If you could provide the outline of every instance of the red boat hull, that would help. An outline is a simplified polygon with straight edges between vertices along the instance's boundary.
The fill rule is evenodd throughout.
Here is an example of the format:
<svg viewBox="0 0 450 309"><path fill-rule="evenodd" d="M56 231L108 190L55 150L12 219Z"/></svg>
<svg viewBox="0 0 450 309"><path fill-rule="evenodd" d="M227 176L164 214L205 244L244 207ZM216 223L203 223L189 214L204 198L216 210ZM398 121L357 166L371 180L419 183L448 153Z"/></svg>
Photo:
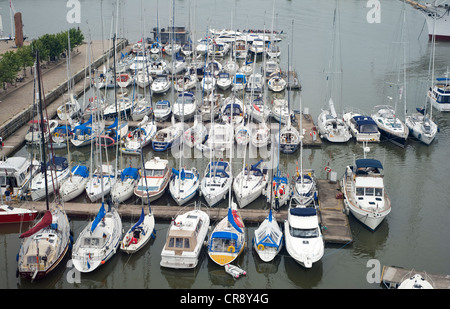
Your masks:
<svg viewBox="0 0 450 309"><path fill-rule="evenodd" d="M0 224L7 223L14 223L27 222L34 221L38 213L37 210L36 212L17 214L10 214L0 215Z"/></svg>

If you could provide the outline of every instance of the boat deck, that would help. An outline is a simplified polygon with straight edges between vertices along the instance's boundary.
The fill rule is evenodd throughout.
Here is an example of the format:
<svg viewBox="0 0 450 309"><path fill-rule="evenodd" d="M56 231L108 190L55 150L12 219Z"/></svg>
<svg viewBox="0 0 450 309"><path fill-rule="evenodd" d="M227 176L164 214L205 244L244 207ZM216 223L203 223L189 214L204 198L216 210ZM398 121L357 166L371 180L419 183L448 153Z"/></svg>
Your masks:
<svg viewBox="0 0 450 309"><path fill-rule="evenodd" d="M387 289L395 289L407 278L416 274L420 274L424 278L432 284L435 289L450 289L450 275L441 275L431 274L421 271L417 271L400 267L392 266L383 266L381 281Z"/></svg>

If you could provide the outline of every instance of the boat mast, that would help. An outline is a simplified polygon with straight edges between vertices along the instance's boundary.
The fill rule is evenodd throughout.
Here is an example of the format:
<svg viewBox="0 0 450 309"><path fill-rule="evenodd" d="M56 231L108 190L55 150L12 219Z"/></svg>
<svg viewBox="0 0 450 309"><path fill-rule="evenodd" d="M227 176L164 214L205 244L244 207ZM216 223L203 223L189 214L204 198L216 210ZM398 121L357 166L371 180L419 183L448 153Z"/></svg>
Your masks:
<svg viewBox="0 0 450 309"><path fill-rule="evenodd" d="M41 79L41 71L39 59L39 50L36 50L36 66L38 86L38 93L40 118L41 122L40 124L41 128L41 148L43 160L41 163L41 166L43 170L45 182L46 209L49 210L48 188L47 177L47 164L45 152L45 148L46 142L45 144L44 129L43 104L45 103L42 98Z"/></svg>

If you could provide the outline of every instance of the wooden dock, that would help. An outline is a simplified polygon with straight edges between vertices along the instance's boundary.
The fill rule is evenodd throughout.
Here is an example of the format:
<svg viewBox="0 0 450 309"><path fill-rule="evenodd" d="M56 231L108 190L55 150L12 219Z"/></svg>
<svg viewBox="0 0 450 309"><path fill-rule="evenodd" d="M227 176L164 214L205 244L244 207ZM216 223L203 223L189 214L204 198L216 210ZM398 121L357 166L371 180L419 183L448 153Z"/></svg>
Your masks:
<svg viewBox="0 0 450 309"><path fill-rule="evenodd" d="M321 220L322 230L325 242L330 243L338 243L345 244L353 242L353 240L349 224L348 217L343 211L344 206L343 199L337 198L337 193L339 193L340 187L339 182L332 182L328 180L317 180L319 195L319 208Z"/></svg>
<svg viewBox="0 0 450 309"><path fill-rule="evenodd" d="M430 282L435 289L450 289L450 275L441 275L431 274L421 271L417 271L394 266L383 266L381 281L387 289L395 289L406 279L416 274L419 274L429 282Z"/></svg>

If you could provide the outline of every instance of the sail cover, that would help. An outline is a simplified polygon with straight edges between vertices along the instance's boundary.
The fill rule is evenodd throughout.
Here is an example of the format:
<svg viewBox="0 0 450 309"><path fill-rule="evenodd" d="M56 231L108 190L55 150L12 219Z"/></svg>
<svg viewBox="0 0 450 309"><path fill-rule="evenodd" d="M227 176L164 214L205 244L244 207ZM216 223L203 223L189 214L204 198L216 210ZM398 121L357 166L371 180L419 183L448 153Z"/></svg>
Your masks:
<svg viewBox="0 0 450 309"><path fill-rule="evenodd" d="M133 231L143 222L145 217L144 210L142 207L141 215L139 219L135 225L131 228L131 231Z"/></svg>
<svg viewBox="0 0 450 309"><path fill-rule="evenodd" d="M93 232L97 226L100 221L102 220L106 213L105 210L103 202L102 205L96 217L93 222L90 230Z"/></svg>
<svg viewBox="0 0 450 309"><path fill-rule="evenodd" d="M228 210L228 220L233 227L240 233L242 233L242 231L240 227L239 227L237 222L236 222L231 209L230 207Z"/></svg>
<svg viewBox="0 0 450 309"><path fill-rule="evenodd" d="M34 234L44 228L48 226L52 223L52 215L50 211L46 211L46 212L40 221L33 227L29 230L23 233L18 237L21 238L25 238L30 236Z"/></svg>

